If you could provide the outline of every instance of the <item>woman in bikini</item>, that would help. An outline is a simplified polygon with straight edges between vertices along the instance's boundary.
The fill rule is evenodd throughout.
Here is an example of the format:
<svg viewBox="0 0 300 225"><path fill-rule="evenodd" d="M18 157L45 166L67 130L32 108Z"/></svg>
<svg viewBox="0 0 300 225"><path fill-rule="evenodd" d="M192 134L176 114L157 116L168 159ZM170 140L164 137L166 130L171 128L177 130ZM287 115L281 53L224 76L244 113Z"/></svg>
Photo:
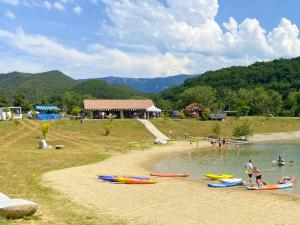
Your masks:
<svg viewBox="0 0 300 225"><path fill-rule="evenodd" d="M256 182L259 188L260 187L262 186L266 183L262 181L262 174L258 168L254 166L253 168L253 172L254 172L256 178Z"/></svg>

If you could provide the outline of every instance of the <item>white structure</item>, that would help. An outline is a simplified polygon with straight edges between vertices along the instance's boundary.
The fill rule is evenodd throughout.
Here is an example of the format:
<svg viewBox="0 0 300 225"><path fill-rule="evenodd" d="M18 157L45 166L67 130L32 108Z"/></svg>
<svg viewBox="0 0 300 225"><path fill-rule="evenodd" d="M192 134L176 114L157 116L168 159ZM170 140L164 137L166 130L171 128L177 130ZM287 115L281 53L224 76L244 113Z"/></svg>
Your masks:
<svg viewBox="0 0 300 225"><path fill-rule="evenodd" d="M2 107L4 108L0 108L0 120L19 119L22 119L23 118L22 111L21 107Z"/></svg>
<svg viewBox="0 0 300 225"><path fill-rule="evenodd" d="M153 142L161 144L166 144L169 139L166 135L164 135L160 130L159 131L157 127L148 120L144 119L138 119L138 121L140 121L155 138L155 141Z"/></svg>

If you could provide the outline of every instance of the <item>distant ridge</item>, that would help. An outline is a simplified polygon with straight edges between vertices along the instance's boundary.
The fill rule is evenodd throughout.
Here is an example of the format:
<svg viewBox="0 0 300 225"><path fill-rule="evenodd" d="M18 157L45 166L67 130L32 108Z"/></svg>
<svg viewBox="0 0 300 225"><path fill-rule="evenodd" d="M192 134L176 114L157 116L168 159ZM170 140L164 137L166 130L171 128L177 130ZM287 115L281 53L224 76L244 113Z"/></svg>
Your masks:
<svg viewBox="0 0 300 225"><path fill-rule="evenodd" d="M10 98L18 94L21 94L25 96L29 99L33 101L49 98L49 96L55 93L59 93L69 89L78 83L73 79L61 72L56 70L35 74L31 73L13 72L5 74L0 74L0 95L4 95Z"/></svg>
<svg viewBox="0 0 300 225"><path fill-rule="evenodd" d="M178 75L165 77L151 78L128 78L116 77L110 76L102 78L93 78L97 80L101 80L105 81L110 84L121 84L126 85L140 92L145 93L158 93L165 89L183 84L186 79L191 78L196 76L194 75L188 75L182 74ZM85 79L82 79L78 81L85 81Z"/></svg>

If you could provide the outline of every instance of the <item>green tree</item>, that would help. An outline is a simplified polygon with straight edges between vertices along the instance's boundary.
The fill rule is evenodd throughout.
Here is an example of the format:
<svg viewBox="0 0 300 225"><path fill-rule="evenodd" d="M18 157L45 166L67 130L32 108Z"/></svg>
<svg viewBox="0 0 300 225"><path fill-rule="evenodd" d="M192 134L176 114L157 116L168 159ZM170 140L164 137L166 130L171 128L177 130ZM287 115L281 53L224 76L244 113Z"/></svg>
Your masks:
<svg viewBox="0 0 300 225"><path fill-rule="evenodd" d="M0 107L8 107L9 105L8 101L6 96L0 96Z"/></svg>
<svg viewBox="0 0 300 225"><path fill-rule="evenodd" d="M254 132L252 131L254 130L252 130L250 122L247 120L241 124L238 124L234 127L233 132L233 136L239 138L244 137L245 140L247 140L247 137Z"/></svg>
<svg viewBox="0 0 300 225"><path fill-rule="evenodd" d="M50 127L50 122L45 122L41 124L41 128L40 128L43 136L46 140Z"/></svg>
<svg viewBox="0 0 300 225"><path fill-rule="evenodd" d="M28 111L32 108L32 106L26 99L23 95L19 94L19 95L14 96L13 105L19 107L21 107L23 111L27 112Z"/></svg>
<svg viewBox="0 0 300 225"><path fill-rule="evenodd" d="M81 108L78 106L73 106L72 111L71 110L72 115L76 116L77 119L81 111Z"/></svg>
<svg viewBox="0 0 300 225"><path fill-rule="evenodd" d="M205 121L209 119L211 114L211 110L210 112L209 108L205 108L201 114L200 117L200 119Z"/></svg>
<svg viewBox="0 0 300 225"><path fill-rule="evenodd" d="M181 99L185 104L186 105L194 102L197 103L201 104L206 107L211 107L214 103L216 100L216 90L211 87L207 86L197 86L195 87L189 88L184 91L181 95Z"/></svg>

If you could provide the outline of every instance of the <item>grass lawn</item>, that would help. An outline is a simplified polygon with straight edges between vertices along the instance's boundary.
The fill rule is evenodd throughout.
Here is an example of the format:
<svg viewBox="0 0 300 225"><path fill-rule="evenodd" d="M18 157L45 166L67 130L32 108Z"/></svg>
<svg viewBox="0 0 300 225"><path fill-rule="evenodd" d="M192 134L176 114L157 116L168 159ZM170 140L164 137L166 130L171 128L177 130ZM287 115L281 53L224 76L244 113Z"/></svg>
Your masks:
<svg viewBox="0 0 300 225"><path fill-rule="evenodd" d="M100 161L114 154L127 151L138 148L146 148L152 145L153 137L137 120L114 120L112 132L108 137L104 136L104 126L107 121L94 121L96 120L84 121L82 125L79 121L52 121L48 136L48 144L52 145L59 144L63 144L67 147L62 150L37 150L39 138L41 134L40 128L41 122L37 121L24 120L18 127L11 121L0 121L0 150L1 154L0 163L0 191L11 197L28 199L38 203L40 207L36 215L30 218L12 221L8 220L0 220L0 225L19 224L42 225L46 224L57 225L71 224L76 225L123 224L123 221L114 221L105 215L100 217L93 212L73 203L52 189L41 185L41 178L43 174L49 171L92 163Z"/></svg>
<svg viewBox="0 0 300 225"><path fill-rule="evenodd" d="M254 133L264 133L290 131L295 131L300 130L300 118L292 118L270 117L271 118L263 117L253 117L241 118L237 119L232 117L228 117L225 121L201 121L194 119L173 119L167 118L165 121L163 118L151 120L152 123L158 127L161 131L167 135L170 129L174 130L173 135L174 139L177 135L181 140L184 136L185 132L188 132L191 136L200 137L208 136L212 135L212 129L215 123L219 123L221 128L221 136L224 137L231 138L234 127L239 123L241 123L247 119L249 120Z"/></svg>

